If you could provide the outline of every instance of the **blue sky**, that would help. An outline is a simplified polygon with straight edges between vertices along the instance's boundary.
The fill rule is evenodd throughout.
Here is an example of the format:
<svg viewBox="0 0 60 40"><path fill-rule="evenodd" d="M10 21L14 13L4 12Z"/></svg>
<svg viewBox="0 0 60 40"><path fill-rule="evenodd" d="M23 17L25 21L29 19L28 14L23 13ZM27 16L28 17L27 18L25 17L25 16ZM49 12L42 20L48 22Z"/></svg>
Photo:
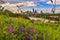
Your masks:
<svg viewBox="0 0 60 40"><path fill-rule="evenodd" d="M31 2L29 1L35 2L33 3L37 5L36 6L32 6L24 7L25 8L52 8L54 6L51 4L46 3L50 1L51 0L5 0L5 2L14 3L24 2L28 1ZM53 5L57 8L59 8L60 6L60 4ZM56 2L58 3L59 0ZM55 0L53 0L53 1L54 1Z"/></svg>

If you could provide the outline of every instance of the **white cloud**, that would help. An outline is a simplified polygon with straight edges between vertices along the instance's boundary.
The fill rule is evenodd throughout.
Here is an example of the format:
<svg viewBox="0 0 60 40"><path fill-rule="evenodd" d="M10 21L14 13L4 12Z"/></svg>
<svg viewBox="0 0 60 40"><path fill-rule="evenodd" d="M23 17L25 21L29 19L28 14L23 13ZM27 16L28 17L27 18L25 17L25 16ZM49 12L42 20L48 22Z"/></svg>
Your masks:
<svg viewBox="0 0 60 40"><path fill-rule="evenodd" d="M47 4L52 4L51 1L48 1Z"/></svg>
<svg viewBox="0 0 60 40"><path fill-rule="evenodd" d="M45 2L47 0L40 0L40 2Z"/></svg>
<svg viewBox="0 0 60 40"><path fill-rule="evenodd" d="M32 1L30 2L25 2L24 5L27 6L36 6L36 4Z"/></svg>
<svg viewBox="0 0 60 40"><path fill-rule="evenodd" d="M60 0L56 0L56 4L60 4ZM52 4L51 1L48 1L47 4ZM53 4L55 4L55 0L53 0Z"/></svg>
<svg viewBox="0 0 60 40"><path fill-rule="evenodd" d="M27 2L17 3L11 4L9 3L1 4L4 8L4 6L8 6L17 7L17 5L23 7L25 7L28 6L26 7L31 6L36 6L36 4L35 3L31 1L32 2Z"/></svg>
<svg viewBox="0 0 60 40"><path fill-rule="evenodd" d="M36 4L32 1L28 2L27 0L27 2L17 3L14 5L18 5L21 6L19 5L30 6L36 6Z"/></svg>
<svg viewBox="0 0 60 40"><path fill-rule="evenodd" d="M22 2L31 1L36 1L34 0L4 0L2 1L14 3Z"/></svg>
<svg viewBox="0 0 60 40"><path fill-rule="evenodd" d="M10 2L14 4L20 5L29 6L33 6L37 5L33 2L36 0L2 0L8 3L10 3Z"/></svg>

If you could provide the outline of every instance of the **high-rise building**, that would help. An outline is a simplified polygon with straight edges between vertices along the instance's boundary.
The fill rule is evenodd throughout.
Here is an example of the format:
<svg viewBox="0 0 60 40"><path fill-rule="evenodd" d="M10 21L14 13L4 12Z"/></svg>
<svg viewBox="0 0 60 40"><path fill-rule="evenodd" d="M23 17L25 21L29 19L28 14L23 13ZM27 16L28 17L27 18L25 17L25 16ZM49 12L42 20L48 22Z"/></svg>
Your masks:
<svg viewBox="0 0 60 40"><path fill-rule="evenodd" d="M33 12L35 12L34 7L33 10L32 8Z"/></svg>

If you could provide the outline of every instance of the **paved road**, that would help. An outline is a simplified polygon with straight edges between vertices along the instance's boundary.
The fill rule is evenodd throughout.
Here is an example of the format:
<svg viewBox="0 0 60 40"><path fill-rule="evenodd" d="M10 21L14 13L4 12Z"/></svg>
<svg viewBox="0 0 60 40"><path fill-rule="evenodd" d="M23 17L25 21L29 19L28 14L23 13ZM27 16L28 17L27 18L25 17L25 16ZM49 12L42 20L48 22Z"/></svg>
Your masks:
<svg viewBox="0 0 60 40"><path fill-rule="evenodd" d="M42 18L41 18L29 17L31 21L32 20L40 20L42 22L48 22L55 23L59 21L50 20Z"/></svg>

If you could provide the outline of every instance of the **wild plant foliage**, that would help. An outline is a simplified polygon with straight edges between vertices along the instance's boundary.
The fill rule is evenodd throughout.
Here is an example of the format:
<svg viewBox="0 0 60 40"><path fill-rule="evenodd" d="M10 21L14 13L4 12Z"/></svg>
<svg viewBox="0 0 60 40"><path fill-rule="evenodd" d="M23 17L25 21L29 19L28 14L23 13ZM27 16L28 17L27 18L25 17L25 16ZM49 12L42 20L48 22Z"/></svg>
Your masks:
<svg viewBox="0 0 60 40"><path fill-rule="evenodd" d="M49 22L45 23L40 21L36 21L27 19L25 18L29 18L25 15L21 15L15 14L7 10L6 9L3 13L3 9L0 9L0 40L60 40L60 30L59 32L60 28L59 22L58 24L51 23Z"/></svg>

